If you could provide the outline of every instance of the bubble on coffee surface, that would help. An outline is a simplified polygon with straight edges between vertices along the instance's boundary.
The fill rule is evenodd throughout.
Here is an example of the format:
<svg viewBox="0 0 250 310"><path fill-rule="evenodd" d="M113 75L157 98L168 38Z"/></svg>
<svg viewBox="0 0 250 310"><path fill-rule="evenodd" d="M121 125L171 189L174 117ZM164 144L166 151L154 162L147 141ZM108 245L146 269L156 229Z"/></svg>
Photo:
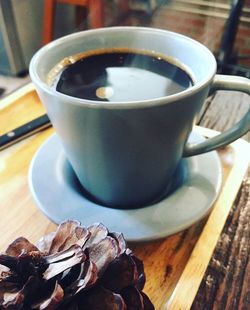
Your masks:
<svg viewBox="0 0 250 310"><path fill-rule="evenodd" d="M127 48L112 48L114 49L96 50L87 52L71 56L64 59L52 69L48 76L48 84L55 88L57 91L70 96L89 100L113 102L128 102L154 99L176 94L192 86L193 82L191 77L176 60L161 55L156 53L147 51Z"/></svg>
<svg viewBox="0 0 250 310"><path fill-rule="evenodd" d="M101 99L107 99L111 98L112 95L113 97L114 92L112 87L106 86L104 87L100 87L96 89L96 96Z"/></svg>

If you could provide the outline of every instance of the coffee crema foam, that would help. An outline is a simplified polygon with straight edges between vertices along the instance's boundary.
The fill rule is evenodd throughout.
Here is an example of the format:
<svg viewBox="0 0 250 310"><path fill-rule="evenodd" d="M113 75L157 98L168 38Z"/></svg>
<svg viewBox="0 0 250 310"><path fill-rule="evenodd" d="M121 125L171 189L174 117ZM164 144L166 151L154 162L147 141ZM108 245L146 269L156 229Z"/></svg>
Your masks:
<svg viewBox="0 0 250 310"><path fill-rule="evenodd" d="M142 101L164 97L180 92L190 87L194 84L191 73L187 73L187 68L177 60L169 56L151 51L131 48L112 48L108 49L103 49L93 50L76 54L62 59L49 73L47 77L47 84L56 89L56 91L75 97L84 99L97 101L120 102Z"/></svg>

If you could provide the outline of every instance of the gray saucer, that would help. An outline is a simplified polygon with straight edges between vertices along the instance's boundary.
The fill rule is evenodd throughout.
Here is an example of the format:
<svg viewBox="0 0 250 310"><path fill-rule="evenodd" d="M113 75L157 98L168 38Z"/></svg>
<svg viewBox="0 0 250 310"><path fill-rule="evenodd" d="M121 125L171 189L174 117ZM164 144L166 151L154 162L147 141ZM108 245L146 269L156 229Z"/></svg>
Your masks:
<svg viewBox="0 0 250 310"><path fill-rule="evenodd" d="M33 197L39 209L56 224L68 219L78 219L84 225L89 225L95 222L101 222L105 225L112 231L118 231L122 232L128 241L147 241L162 238L183 230L202 218L210 212L214 202L218 195L220 189L222 178L222 171L219 158L216 152L212 152L183 160L181 166L186 176L185 180L169 196L164 198L159 202L147 207L133 210L126 210L114 209L102 206L90 200L85 196L81 187L70 165L66 159L59 140L56 135L52 135L40 148L32 160L29 172L29 186ZM202 139L197 133L192 133L191 138L191 142Z"/></svg>

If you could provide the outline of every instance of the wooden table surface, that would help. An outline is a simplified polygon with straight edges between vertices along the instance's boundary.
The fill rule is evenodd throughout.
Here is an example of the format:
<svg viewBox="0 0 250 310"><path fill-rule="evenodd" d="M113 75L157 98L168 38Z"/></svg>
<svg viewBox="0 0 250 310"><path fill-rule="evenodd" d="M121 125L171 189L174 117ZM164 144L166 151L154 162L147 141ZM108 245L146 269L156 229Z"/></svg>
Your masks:
<svg viewBox="0 0 250 310"><path fill-rule="evenodd" d="M250 222L250 170L248 170L237 197L231 210L204 277L191 309L228 309L237 310L250 309L250 297L249 293L250 283ZM246 94L235 92L228 92L220 91L207 101L207 103L202 112L198 124L203 126L220 131L227 129L232 124L239 120L241 116L245 114L249 108L250 104L250 97ZM250 131L243 138L250 142Z"/></svg>
<svg viewBox="0 0 250 310"><path fill-rule="evenodd" d="M229 215L200 286L192 305L185 307L195 309L249 309L250 265L249 255L250 251L250 245L249 241L250 233L249 221L250 217L250 172L245 177ZM27 173L30 161L37 149L53 131L52 127L11 147L0 152L0 230L1 234L0 243L0 250L4 250L9 243L22 234L34 243L42 235L55 229L55 224L52 223L36 208L28 188L27 179ZM161 296L168 298L168 294L173 291L176 281L183 269L177 267L187 261L194 246L204 226L206 219L185 231L170 237L163 241L155 242L146 246L131 246L136 253L146 258L145 268L149 270L148 279L152 279L158 272L157 267L161 273L164 269L164 276L168 281L168 291L163 286L159 289L152 291L150 287L152 281L146 288L147 292L152 293L156 302L156 309L168 309L168 307L160 302ZM220 131L224 130L241 117L249 108L249 95L233 92L219 92L206 101L198 121L199 125ZM15 94L7 100L0 102L0 133L7 132L13 128L43 113L44 111L35 93L31 93L28 98L21 98L14 108L10 104L14 99ZM243 138L250 141L250 133ZM179 271L169 278L173 270ZM170 309L183 309L179 305ZM150 269L149 264L155 267ZM164 260L159 256L164 255Z"/></svg>

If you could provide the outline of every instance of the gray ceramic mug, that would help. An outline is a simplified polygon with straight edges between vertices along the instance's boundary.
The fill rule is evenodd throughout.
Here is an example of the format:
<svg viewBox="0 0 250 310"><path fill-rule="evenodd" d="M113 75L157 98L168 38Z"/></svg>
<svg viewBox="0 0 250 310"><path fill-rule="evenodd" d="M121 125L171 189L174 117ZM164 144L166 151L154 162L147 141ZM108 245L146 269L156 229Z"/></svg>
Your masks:
<svg viewBox="0 0 250 310"><path fill-rule="evenodd" d="M216 61L211 52L201 44L189 38L179 34L158 29L135 27L114 27L80 32L59 39L40 49L34 56L30 65L30 75L55 129L61 141L68 160L71 164L78 178L85 190L103 204L117 208L140 207L149 204L161 196L174 173L182 157L191 156L210 151L230 143L244 134L250 129L250 111L232 128L216 137L195 145L188 145L187 141L194 124L196 115L200 110L209 92L218 89L238 90L250 94L250 80L240 77L216 75ZM152 51L170 56L177 59L189 70L194 80L193 86L179 93L172 95L151 100L123 102L97 102L76 98L57 92L46 84L47 75L51 68L65 57L85 51L113 47L128 47Z"/></svg>

